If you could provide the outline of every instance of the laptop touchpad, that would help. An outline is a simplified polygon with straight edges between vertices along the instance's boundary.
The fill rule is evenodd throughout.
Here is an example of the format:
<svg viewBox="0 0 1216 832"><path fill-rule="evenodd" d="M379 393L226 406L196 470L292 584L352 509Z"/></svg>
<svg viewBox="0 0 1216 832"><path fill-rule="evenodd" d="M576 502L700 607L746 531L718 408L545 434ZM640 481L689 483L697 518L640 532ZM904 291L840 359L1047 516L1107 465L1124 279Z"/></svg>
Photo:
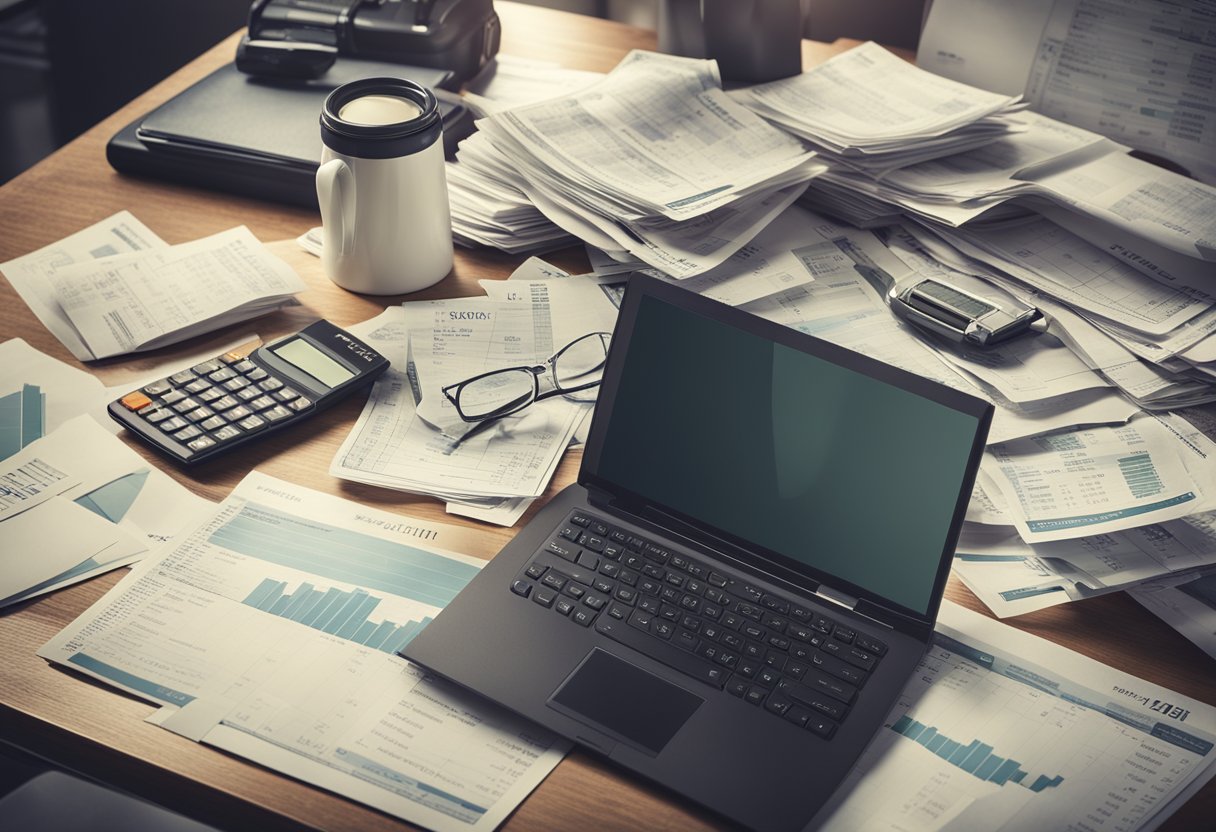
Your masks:
<svg viewBox="0 0 1216 832"><path fill-rule="evenodd" d="M587 723L655 757L705 700L597 647L551 696L548 705L574 718Z"/></svg>

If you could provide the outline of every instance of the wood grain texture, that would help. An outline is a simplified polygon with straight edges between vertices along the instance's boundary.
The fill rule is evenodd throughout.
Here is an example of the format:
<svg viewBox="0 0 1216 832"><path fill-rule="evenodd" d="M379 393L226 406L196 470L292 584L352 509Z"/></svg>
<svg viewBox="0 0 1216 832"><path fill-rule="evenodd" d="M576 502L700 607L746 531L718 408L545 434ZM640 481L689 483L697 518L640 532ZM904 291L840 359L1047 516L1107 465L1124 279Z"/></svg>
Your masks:
<svg viewBox="0 0 1216 832"><path fill-rule="evenodd" d="M233 828L356 830L396 830L408 827L397 820L143 723L154 708L36 658L35 651L125 575L121 570L0 613L0 737L74 768L208 821ZM366 319L402 298L370 298L345 292L325 280L317 260L299 250L291 240L319 222L316 212L116 174L105 161L105 142L119 129L232 58L235 34L0 190L0 263L29 252L126 208L171 243L181 243L243 223L297 269L309 286L299 306L214 335L213 341L256 330L264 339L289 332L321 316L343 325ZM1216 704L1216 663L1125 596L1118 594L1021 617L1008 623L1198 699ZM589 754L573 752L507 822L506 829L724 829L722 820ZM175 468L168 472L197 493L218 501L251 469L382 509L429 519L453 521L433 499L338 481L327 474L330 460L363 406L358 396L311 420L309 427L267 439L233 459L219 459L187 474ZM557 61L569 67L607 71L631 48L654 48L654 32L499 0L504 53ZM480 294L477 279L506 277L520 260L496 252L458 250L454 274L411 300ZM81 366L34 317L6 281L0 287L0 338L18 337L73 366ZM141 368L208 342L201 340L136 358L96 362L86 367L108 384L118 384ZM1208 786L1163 828L1169 830L1201 829L1216 813L1216 786ZM514 532L467 522L483 531L484 545L475 554L489 558ZM834 44L804 44L804 57L810 66L853 44L843 40ZM588 270L584 252L572 248L546 258L571 272ZM581 455L568 452L548 494L574 480ZM947 597L981 612L986 610L970 592L952 579ZM150 462L164 463L128 440Z"/></svg>

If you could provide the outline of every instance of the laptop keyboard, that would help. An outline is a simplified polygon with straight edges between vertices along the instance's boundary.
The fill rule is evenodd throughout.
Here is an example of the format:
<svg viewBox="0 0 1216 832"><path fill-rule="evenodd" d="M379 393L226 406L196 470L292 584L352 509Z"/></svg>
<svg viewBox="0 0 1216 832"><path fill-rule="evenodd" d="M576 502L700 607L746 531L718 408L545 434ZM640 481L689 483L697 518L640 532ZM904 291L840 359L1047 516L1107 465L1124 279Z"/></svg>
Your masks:
<svg viewBox="0 0 1216 832"><path fill-rule="evenodd" d="M880 641L787 598L761 590L716 571L706 563L615 527L588 513L575 510L513 582L510 591L581 626L588 627L685 674L720 689L791 724L829 739L848 713L858 692L888 648Z"/></svg>

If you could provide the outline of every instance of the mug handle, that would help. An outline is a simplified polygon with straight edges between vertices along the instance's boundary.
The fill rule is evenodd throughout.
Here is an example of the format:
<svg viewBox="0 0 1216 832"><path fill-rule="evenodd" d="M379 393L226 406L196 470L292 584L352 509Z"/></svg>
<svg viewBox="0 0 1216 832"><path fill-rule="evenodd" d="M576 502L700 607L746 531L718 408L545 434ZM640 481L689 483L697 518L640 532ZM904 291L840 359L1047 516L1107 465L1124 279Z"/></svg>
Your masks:
<svg viewBox="0 0 1216 832"><path fill-rule="evenodd" d="M356 219L355 181L350 167L341 158L334 158L319 167L316 176L316 186L323 228L323 247L328 249L336 243L336 254L341 255L349 253L353 247L354 230Z"/></svg>

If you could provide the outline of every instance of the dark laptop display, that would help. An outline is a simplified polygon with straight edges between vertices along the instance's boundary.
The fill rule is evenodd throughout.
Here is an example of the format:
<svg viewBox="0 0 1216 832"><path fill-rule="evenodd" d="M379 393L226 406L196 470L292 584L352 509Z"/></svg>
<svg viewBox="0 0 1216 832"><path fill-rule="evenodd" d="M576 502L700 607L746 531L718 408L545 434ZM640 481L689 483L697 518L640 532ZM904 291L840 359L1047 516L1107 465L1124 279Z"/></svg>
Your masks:
<svg viewBox="0 0 1216 832"><path fill-rule="evenodd" d="M614 396L601 413L605 423L588 452L585 465L589 475L606 489L661 507L746 548L764 548L769 556L839 589L884 598L921 616L937 610L931 603L959 494L960 478L973 451L979 417L755 333L735 328L649 296L640 302Z"/></svg>
<svg viewBox="0 0 1216 832"><path fill-rule="evenodd" d="M986 402L651 278L633 277L621 309L578 482L559 493L406 649L404 656L751 828L797 830L811 821L879 727L927 646L993 411Z"/></svg>

